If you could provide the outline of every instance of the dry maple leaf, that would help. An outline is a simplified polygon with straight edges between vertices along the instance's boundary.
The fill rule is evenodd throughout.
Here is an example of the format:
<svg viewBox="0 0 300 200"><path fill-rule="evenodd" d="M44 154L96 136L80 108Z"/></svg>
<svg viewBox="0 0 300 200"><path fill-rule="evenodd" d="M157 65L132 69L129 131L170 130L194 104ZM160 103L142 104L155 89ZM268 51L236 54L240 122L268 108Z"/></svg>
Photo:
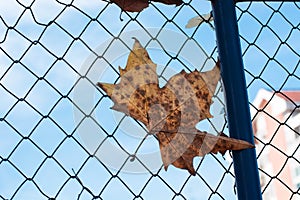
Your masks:
<svg viewBox="0 0 300 200"><path fill-rule="evenodd" d="M183 71L171 77L165 86L160 88L158 84L158 78L156 72L156 64L153 63L145 49L144 49L136 38L132 50L129 55L125 69L119 68L121 78L119 84L97 83L98 86L104 90L114 103L113 109L124 113L142 122L147 128L151 134L155 134L158 139L163 163L166 170L170 164L182 169L187 169L192 175L196 174L193 164L193 158L197 156L203 156L209 153L219 153L223 154L228 150L240 150L248 148L253 148L254 146L248 142L231 138L222 133L218 136L197 130L195 127L198 122L204 119L213 117L210 113L210 108L213 96L220 77L220 63L218 62L212 70L204 72L200 72L196 70L190 73Z"/></svg>
<svg viewBox="0 0 300 200"><path fill-rule="evenodd" d="M117 4L122 10L130 12L139 12L143 10L143 9L148 7L149 5L149 0L111 0L111 2L113 2ZM181 0L153 0L154 2L158 2L166 4L174 4L177 6L182 4L184 2Z"/></svg>
<svg viewBox="0 0 300 200"><path fill-rule="evenodd" d="M103 89L113 101L115 103L112 109L122 112L142 122L146 125L148 124L147 113L149 109L149 99L154 97L156 90L152 88L158 85L158 78L156 72L156 64L153 63L149 56L147 52L141 45L138 40L134 38L135 42L132 50L129 55L126 67L123 69L119 68L121 79L120 84L97 83L99 87Z"/></svg>

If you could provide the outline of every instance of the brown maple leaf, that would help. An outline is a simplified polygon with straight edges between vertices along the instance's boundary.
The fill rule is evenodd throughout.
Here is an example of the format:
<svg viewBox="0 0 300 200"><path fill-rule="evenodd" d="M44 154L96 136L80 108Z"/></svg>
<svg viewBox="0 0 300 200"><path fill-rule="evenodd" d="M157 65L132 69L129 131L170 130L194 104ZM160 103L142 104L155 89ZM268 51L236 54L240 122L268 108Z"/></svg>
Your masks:
<svg viewBox="0 0 300 200"><path fill-rule="evenodd" d="M148 7L149 5L149 0L111 0L111 2L113 2L117 4L122 10L130 12L139 12L143 10L143 9ZM184 2L181 0L153 0L153 1L162 3L167 4L174 4L177 6L182 4Z"/></svg>
<svg viewBox="0 0 300 200"><path fill-rule="evenodd" d="M108 95L115 103L112 109L122 112L142 122L147 126L148 122L147 115L149 108L149 99L153 99L156 91L154 88L156 85L158 91L158 78L156 72L156 64L153 63L148 54L146 50L143 48L138 40L134 38L135 40L132 51L129 55L126 67L123 69L119 67L120 75L122 77L119 84L97 83L97 85L105 91Z"/></svg>
<svg viewBox="0 0 300 200"><path fill-rule="evenodd" d="M228 150L240 150L248 148L253 148L254 146L248 142L231 138L222 133L218 136L197 130L195 126L201 120L213 117L210 113L210 108L213 96L220 77L220 64L218 61L212 70L205 72L200 72L196 70L190 73L183 71L171 77L165 86L160 88L158 84L158 78L156 72L156 64L153 63L145 49L143 48L136 38L132 50L129 56L125 69L119 68L121 78L119 84L97 83L98 86L104 90L114 103L113 109L124 113L142 122L147 128L151 134L155 134L159 142L162 159L165 169L171 164L179 168L186 169L194 176L196 172L193 166L193 158L197 156L203 156L209 153L219 153L223 154Z"/></svg>

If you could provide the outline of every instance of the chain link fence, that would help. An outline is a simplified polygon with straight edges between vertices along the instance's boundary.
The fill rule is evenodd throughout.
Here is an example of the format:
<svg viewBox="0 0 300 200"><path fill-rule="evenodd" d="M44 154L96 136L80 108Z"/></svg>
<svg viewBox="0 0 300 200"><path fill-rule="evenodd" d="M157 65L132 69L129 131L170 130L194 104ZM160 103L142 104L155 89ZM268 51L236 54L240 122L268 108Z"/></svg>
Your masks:
<svg viewBox="0 0 300 200"><path fill-rule="evenodd" d="M34 1L4 1L0 3L0 139L0 199L190 199L236 199L233 165L230 153L224 156L212 154L193 160L197 172L196 176L170 166L167 172L163 169L157 140L153 136L145 137L147 130L140 123L121 113L111 110L112 102L95 84L99 81L113 83L119 80L118 66L124 67L133 42L132 37L137 37L158 66L159 84L164 85L169 78L183 69L188 72L197 69L203 71L210 69L217 59L217 51L213 26L208 22L189 29L185 28L189 19L211 12L210 2L200 1L186 1L183 5L176 7L153 3L141 13L131 13L123 12L114 4L100 0L48 1L38 0ZM300 36L299 25L300 3L238 3L236 7L250 103L252 113L263 197L276 199L276 191L283 189L287 199L299 199L300 168L299 155L299 128L291 125L289 121L298 114L300 98L292 97L284 90L298 89L299 81L299 42ZM197 124L198 128L212 133L221 132L228 134L222 87L220 83L213 99L214 103L211 109L214 118ZM268 111L268 106L278 96L289 102L289 112L284 112L284 118L280 119ZM281 134L281 128L297 138L289 150L280 149L276 142L276 136ZM257 122L261 120L262 113L272 119L275 128L270 137L260 134ZM263 161L273 150L280 156L280 161L275 170ZM270 96L261 107L256 97L260 88L265 88ZM290 178L286 178L287 168L292 170ZM136 159L131 158L135 152Z"/></svg>
<svg viewBox="0 0 300 200"><path fill-rule="evenodd" d="M299 21L298 16L300 13L300 4L296 2L292 3L283 2L269 3L266 2L262 3L253 3L239 4L237 9L240 13L239 18L239 25L245 70L250 98L250 105L252 112L253 127L256 141L256 148L260 174L260 179L262 192L264 199L300 199L299 186L299 170L300 166L299 141L299 82L300 73L299 69L300 55L299 46L296 41L300 40ZM257 88L262 88L259 92ZM295 121L294 125L291 121Z"/></svg>

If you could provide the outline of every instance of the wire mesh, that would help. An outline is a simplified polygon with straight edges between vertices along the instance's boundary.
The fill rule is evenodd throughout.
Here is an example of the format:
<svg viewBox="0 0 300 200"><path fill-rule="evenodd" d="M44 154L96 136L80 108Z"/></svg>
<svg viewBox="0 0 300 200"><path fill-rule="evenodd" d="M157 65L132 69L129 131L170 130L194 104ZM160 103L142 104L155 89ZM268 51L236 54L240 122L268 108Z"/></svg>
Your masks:
<svg viewBox="0 0 300 200"><path fill-rule="evenodd" d="M104 1L56 1L8 1L0 3L0 93L1 97L0 118L0 199L208 199L236 199L234 188L234 173L230 156L210 155L193 160L198 174L194 177L182 170L171 167L165 172L158 157L158 167L152 168L150 164L136 156L134 168L130 168L133 154L137 148L145 154L158 153L158 144L154 137L143 138L147 132L141 124L127 116L110 110L112 103L102 91L96 88L95 83L99 80L112 83L119 81L118 65L124 67L133 40L127 39L137 30L143 44L149 52L151 58L159 64L158 74L162 84L182 69L189 71L196 69L203 71L213 66L217 56L214 31L208 23L189 29L185 28L186 22L191 18L211 11L210 2L200 1L187 1L179 7L166 6L158 3L153 3L141 13L121 13L117 5ZM250 100L252 101L260 88L267 88L272 94L269 102L281 93L293 105L284 119L278 119L266 110L268 103L262 108L252 103L254 126L261 113L265 113L276 122L278 128L272 133L273 137L267 140L256 133L258 162L263 163L269 147L276 150L284 159L277 172L260 164L260 170L263 195L275 195L275 182L287 191L288 199L299 199L299 186L296 179L290 184L282 175L285 171L286 166L292 165L296 171L299 167L299 139L290 152L278 148L273 142L281 127L286 127L297 137L299 130L287 123L299 110L299 103L284 93L285 88L294 88L299 81L299 20L299 3L241 3L237 5L238 19ZM214 131L227 133L222 87L220 85L214 97L214 104L218 105L214 110L217 121L202 123L198 127ZM108 158L116 158L113 151L105 153L104 157L97 156L94 152L107 144L111 144L122 152L122 159L115 161ZM189 49L188 42L193 42L194 52ZM138 173L132 171L137 165L142 170ZM89 106L83 109L87 100ZM85 136L92 139L85 142ZM82 82L86 87L80 89ZM99 66L105 69L99 72ZM173 42L178 45L172 48ZM88 94L90 88L94 92Z"/></svg>
<svg viewBox="0 0 300 200"><path fill-rule="evenodd" d="M299 25L299 21L296 16L299 15L299 3L288 3L284 2L270 3L253 3L239 4L237 8L239 15L239 26L248 87L248 92L250 96L253 121L253 126L256 142L257 157L259 165L262 192L264 199L299 199L299 176L297 172L300 168L299 157L299 137L298 120L295 124L291 124L291 121L296 120L299 112L299 51L299 46L296 41L300 38ZM257 88L262 88L258 92Z"/></svg>

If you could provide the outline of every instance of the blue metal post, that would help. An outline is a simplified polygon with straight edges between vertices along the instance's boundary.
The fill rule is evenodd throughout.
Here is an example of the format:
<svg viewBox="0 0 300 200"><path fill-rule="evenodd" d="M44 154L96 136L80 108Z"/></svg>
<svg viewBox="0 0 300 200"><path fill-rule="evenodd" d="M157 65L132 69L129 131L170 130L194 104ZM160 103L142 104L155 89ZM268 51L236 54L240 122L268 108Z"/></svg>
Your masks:
<svg viewBox="0 0 300 200"><path fill-rule="evenodd" d="M213 14L215 26L219 55L221 63L221 73L224 86L227 109L227 113L230 136L233 138L244 140L254 144L254 140L251 121L248 99L246 84L241 51L238 29L234 0L212 0ZM246 149L248 150L236 151L233 152L233 157L236 180L238 199L243 200L261 200L262 198L255 149Z"/></svg>

